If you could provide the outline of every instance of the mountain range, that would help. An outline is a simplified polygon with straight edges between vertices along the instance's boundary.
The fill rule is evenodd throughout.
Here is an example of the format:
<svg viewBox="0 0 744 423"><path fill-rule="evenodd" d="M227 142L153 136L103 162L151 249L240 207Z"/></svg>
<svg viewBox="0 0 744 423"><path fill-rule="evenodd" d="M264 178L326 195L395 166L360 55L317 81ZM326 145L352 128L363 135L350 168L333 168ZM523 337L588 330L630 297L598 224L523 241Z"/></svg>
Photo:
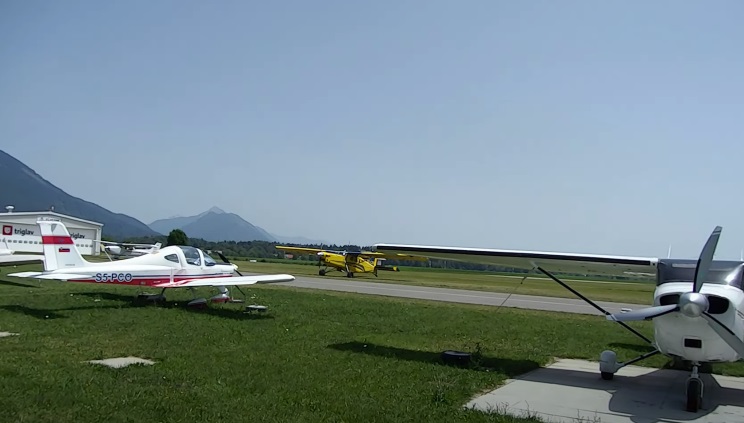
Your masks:
<svg viewBox="0 0 744 423"><path fill-rule="evenodd" d="M3 206L13 205L16 212L29 211L46 211L52 208L56 212L104 224L102 231L103 236L117 239L121 238L143 236L154 236L159 234L144 223L127 215L110 211L94 203L72 196L51 183L27 166L4 151L0 150L0 198Z"/></svg>
<svg viewBox="0 0 744 423"><path fill-rule="evenodd" d="M276 242L307 244L319 244L324 242L300 237L289 237L272 234L262 228L252 224L236 214L227 212L217 207L213 207L204 212L193 216L176 216L169 218L157 220L149 224L150 228L162 234L167 234L172 230L177 228L183 230L188 237L200 238L210 241L249 241L256 240Z"/></svg>
<svg viewBox="0 0 744 423"><path fill-rule="evenodd" d="M1 206L13 205L16 212L28 211L35 212L53 209L55 212L96 222L103 223L102 235L117 240L136 237L167 235L173 228L180 228L191 238L200 238L210 241L246 241L259 240L288 243L311 244L319 244L323 242L300 237L289 237L274 235L246 221L234 213L228 213L216 207L195 216L160 219L148 225L128 215L113 212L94 203L72 196L45 179L29 167L0 149L0 196Z"/></svg>

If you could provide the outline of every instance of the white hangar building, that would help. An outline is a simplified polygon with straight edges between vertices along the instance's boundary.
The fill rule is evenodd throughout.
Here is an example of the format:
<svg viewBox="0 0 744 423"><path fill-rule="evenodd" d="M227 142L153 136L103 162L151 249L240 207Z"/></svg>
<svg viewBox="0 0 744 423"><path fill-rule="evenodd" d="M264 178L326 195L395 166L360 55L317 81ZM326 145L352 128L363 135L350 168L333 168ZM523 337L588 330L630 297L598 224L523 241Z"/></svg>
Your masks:
<svg viewBox="0 0 744 423"><path fill-rule="evenodd" d="M99 247L100 243L103 224L82 219L50 211L32 212L13 212L13 206L6 206L6 213L0 213L0 225L2 229L0 236L0 248L5 248L6 243L8 249L20 252L43 253L41 236L39 227L36 222L39 217L48 217L58 219L64 224L73 239L78 250L84 255L98 255L100 251Z"/></svg>

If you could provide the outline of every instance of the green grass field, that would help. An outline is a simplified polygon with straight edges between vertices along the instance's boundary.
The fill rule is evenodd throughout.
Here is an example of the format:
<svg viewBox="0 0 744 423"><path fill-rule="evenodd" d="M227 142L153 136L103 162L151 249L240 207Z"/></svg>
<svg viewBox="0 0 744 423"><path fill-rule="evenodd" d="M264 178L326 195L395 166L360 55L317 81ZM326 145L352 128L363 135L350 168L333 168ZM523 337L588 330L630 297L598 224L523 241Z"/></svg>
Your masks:
<svg viewBox="0 0 744 423"><path fill-rule="evenodd" d="M7 422L213 422L238 421L285 422L378 422L421 421L434 422L529 421L462 410L462 406L471 396L496 387L508 377L526 372L559 357L597 360L602 349L616 349L621 360L648 350L647 346L622 328L599 317L398 299L266 285L249 288L250 302L270 306L267 315L245 315L239 303L197 312L183 308L191 296L187 290L168 290L169 302L166 306L136 306L134 288L51 282L27 282L22 279L0 277L0 331L20 332L19 336L0 338L0 421ZM156 360L157 365L112 369L91 365L83 361L131 355ZM482 354L478 364L467 368L447 366L438 361L440 352L448 348ZM744 367L730 364L713 367L716 372L744 376ZM658 356L638 364L662 367L666 359ZM650 337L651 324L643 322L632 325ZM205 288L197 292L206 296L214 292Z"/></svg>
<svg viewBox="0 0 744 423"><path fill-rule="evenodd" d="M343 272L331 272L320 278L335 278L351 281L357 280L425 286L478 290L529 295L538 295L568 298L576 298L575 295L553 281L541 275L532 275L522 283L523 275L509 275L472 271L458 271L443 269L419 268L402 268L400 272L378 271L378 278L371 274L356 274L354 279L348 279ZM648 282L584 281L571 278L566 280L569 285L590 299L598 301L610 301L637 304L651 304L655 284ZM274 263L235 261L241 271L263 273L287 273L297 276L311 276L318 277L318 266L287 263Z"/></svg>

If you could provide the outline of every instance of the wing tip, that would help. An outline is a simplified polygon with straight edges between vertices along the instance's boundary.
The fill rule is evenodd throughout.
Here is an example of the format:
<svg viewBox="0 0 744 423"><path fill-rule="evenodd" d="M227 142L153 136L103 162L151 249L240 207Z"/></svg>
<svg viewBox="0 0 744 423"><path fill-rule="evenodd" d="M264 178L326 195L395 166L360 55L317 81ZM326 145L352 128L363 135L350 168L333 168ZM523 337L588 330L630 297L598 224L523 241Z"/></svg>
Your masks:
<svg viewBox="0 0 744 423"><path fill-rule="evenodd" d="M6 275L8 276L26 278L31 278L42 275L42 272L18 272L16 273L10 273Z"/></svg>

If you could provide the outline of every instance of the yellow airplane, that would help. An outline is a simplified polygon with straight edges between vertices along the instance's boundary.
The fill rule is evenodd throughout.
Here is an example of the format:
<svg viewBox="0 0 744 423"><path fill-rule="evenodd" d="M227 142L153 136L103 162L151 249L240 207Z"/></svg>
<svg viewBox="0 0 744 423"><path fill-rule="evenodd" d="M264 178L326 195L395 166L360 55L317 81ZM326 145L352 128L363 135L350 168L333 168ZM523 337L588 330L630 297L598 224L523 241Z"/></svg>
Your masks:
<svg viewBox="0 0 744 423"><path fill-rule="evenodd" d="M398 267L394 266L384 266L380 263L387 259L425 261L429 259L425 257L402 254L386 254L377 252L361 251L336 251L308 248L284 246L276 246L276 249L288 252L303 254L314 254L318 256L319 275L323 276L329 271L337 270L338 271L346 272L347 277L352 278L355 273L372 273L377 276L377 270L395 271L399 271Z"/></svg>

